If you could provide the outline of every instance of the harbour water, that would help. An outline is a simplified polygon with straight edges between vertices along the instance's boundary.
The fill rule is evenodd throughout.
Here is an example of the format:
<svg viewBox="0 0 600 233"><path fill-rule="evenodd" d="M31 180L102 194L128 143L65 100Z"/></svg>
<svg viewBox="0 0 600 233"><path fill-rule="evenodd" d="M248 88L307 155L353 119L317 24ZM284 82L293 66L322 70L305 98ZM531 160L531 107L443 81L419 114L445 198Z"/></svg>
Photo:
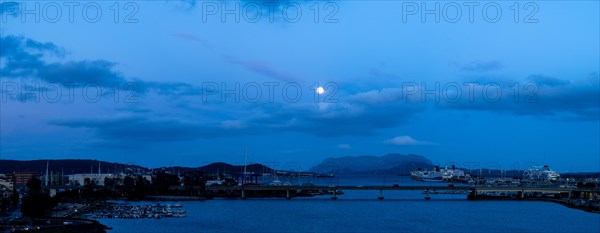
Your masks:
<svg viewBox="0 0 600 233"><path fill-rule="evenodd" d="M279 199L222 199L182 202L187 213L186 218L140 219L100 219L100 222L114 229L108 232L271 232L484 232L600 232L600 215L569 208L554 203L531 201L467 201L464 195L432 195L432 200L425 200L421 191L384 192L385 200L377 201L378 191L346 191L337 201L330 200L328 196L297 198L291 200ZM384 182L382 178L355 177L335 179L341 185L380 185L384 183L405 185L415 183L403 177L388 177ZM134 205L151 204L154 202L127 202Z"/></svg>

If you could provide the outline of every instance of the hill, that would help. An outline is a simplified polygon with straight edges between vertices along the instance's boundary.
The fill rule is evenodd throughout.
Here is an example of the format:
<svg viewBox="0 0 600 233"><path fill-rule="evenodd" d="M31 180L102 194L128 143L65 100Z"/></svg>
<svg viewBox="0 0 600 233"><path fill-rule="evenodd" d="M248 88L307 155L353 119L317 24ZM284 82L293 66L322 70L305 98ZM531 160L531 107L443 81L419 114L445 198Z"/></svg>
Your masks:
<svg viewBox="0 0 600 233"><path fill-rule="evenodd" d="M148 172L152 170L138 165L116 163L94 160L77 160L66 159L62 160L32 160L28 161L10 160L0 160L0 174L6 174L21 171L30 171L39 172L40 174L45 173L48 162L48 170L54 172L55 174L64 172L65 175L87 173L97 173L99 165L102 173L111 173L115 172L119 173L128 169L134 172ZM179 166L158 168L179 173L194 172L217 173L215 172L228 173L242 173L245 167L241 165L233 165L221 162L217 162L205 166L197 167L183 167ZM250 164L246 167L246 171L258 173L273 173L272 169L266 166L259 164Z"/></svg>
<svg viewBox="0 0 600 233"><path fill-rule="evenodd" d="M232 165L227 163L221 162L216 162L204 166L198 167L182 167L178 166L174 167L164 167L159 169L169 170L175 173L195 172L214 173L241 173L245 170L243 165ZM246 166L246 172L263 173L272 173L273 169L270 168L261 164L250 164Z"/></svg>
<svg viewBox="0 0 600 233"><path fill-rule="evenodd" d="M27 161L11 160L0 160L0 174L4 174L27 170L37 172L44 173L48 162L48 170L57 173L65 172L64 175L86 173L97 173L99 165L102 173L113 172L115 171L120 172L129 168L133 171L148 171L149 169L136 165L116 163L94 160L85 160L64 159L60 160L31 160Z"/></svg>

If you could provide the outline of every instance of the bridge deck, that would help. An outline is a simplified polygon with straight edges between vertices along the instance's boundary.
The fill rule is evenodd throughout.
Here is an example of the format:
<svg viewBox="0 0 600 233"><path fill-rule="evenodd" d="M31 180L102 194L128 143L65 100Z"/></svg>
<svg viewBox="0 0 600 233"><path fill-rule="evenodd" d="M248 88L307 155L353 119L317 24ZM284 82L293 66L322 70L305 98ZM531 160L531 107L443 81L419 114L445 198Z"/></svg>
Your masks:
<svg viewBox="0 0 600 233"><path fill-rule="evenodd" d="M301 191L322 190L326 190L330 191L337 190L396 190L400 191L402 190L406 191L413 190L433 190L456 191L464 191L475 190L479 192L518 192L522 191L527 192L568 192L572 191L591 192L600 192L600 189L586 188L568 188L546 187L497 187L463 186L262 186L251 185L247 186L210 186L205 189L213 191L226 190L230 190L228 191L239 190L274 191L297 190Z"/></svg>

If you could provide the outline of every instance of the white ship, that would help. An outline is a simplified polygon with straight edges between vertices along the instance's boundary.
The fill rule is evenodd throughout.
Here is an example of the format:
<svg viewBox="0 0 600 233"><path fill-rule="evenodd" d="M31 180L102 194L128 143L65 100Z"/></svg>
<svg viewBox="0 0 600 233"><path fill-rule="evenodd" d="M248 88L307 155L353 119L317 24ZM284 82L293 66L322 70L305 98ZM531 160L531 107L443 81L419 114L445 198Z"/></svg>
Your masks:
<svg viewBox="0 0 600 233"><path fill-rule="evenodd" d="M523 176L525 179L543 181L556 181L559 179L560 175L559 173L552 170L547 165L542 166L533 166L529 169L524 171L524 175Z"/></svg>
<svg viewBox="0 0 600 233"><path fill-rule="evenodd" d="M467 181L467 177L465 175L464 171L455 168L454 164L451 168L447 168L447 167L440 169L439 166L435 166L434 170L430 171L426 171L419 169L415 171L411 172L411 177L416 180L425 181L448 181L452 182L457 181L461 182L462 181Z"/></svg>

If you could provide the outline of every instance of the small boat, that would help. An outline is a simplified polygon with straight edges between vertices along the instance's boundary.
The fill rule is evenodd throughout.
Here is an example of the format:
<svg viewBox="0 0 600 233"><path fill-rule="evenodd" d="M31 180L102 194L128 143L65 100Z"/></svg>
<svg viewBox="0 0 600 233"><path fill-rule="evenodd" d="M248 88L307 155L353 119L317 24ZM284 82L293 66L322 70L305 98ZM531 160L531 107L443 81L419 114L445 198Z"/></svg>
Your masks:
<svg viewBox="0 0 600 233"><path fill-rule="evenodd" d="M185 210L178 210L180 211L176 211L173 215L173 217L179 217L177 218L185 217L186 215L186 214Z"/></svg>

